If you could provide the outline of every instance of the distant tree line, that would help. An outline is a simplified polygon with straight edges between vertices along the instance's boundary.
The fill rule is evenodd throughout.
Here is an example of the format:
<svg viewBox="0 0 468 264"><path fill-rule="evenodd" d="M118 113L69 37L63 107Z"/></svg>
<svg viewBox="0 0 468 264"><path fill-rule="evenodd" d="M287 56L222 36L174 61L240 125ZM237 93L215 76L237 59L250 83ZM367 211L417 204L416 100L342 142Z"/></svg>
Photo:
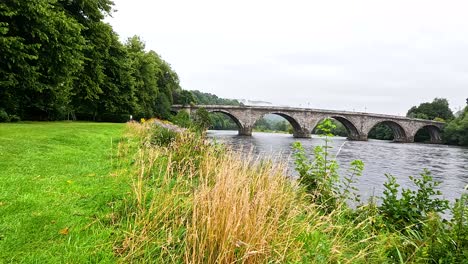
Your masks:
<svg viewBox="0 0 468 264"><path fill-rule="evenodd" d="M104 17L111 14L113 2L109 0L59 0L35 1L7 0L0 3L0 121L77 119L103 121L126 121L131 113L136 118L154 116L167 119L171 116L170 107L173 103L181 103L191 95L180 88L178 76L164 60L155 51L146 51L144 43L136 36L128 39L124 44L120 42L118 36L109 24L103 22Z"/></svg>

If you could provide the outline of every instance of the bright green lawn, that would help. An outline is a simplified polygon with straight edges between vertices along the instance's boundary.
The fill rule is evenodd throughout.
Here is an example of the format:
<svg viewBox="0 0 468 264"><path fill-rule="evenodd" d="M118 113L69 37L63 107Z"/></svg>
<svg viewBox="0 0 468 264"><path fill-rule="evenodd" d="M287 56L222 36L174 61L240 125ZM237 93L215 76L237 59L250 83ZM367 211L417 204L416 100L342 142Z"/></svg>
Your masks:
<svg viewBox="0 0 468 264"><path fill-rule="evenodd" d="M115 238L113 231L116 227L112 222L124 194L129 191L129 184L121 177L115 176L112 172L116 162L114 157L117 144L124 130L124 124L69 122L30 122L26 123L0 124L0 263L16 262L31 263L72 263L95 262L113 262L114 258L112 249Z"/></svg>

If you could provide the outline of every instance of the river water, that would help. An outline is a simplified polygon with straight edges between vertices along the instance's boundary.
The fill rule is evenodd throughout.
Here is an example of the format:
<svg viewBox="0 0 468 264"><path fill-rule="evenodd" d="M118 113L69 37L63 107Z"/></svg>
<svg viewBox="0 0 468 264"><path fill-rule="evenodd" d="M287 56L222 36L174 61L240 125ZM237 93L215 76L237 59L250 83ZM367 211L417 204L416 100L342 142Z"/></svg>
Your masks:
<svg viewBox="0 0 468 264"><path fill-rule="evenodd" d="M363 174L357 181L356 185L364 202L371 196L382 196L383 190L383 184L386 180L385 173L391 174L396 177L398 183L404 188L414 188L414 184L409 180L408 176L418 176L425 168L431 171L434 179L442 182L439 187L445 198L452 201L459 197L468 183L468 148L440 145L413 143L394 143L390 141L370 140L366 142L360 141L350 141L342 137L332 137L330 145L332 146L331 153L337 160L340 166L340 175L346 172L352 160L359 159L363 161L365 165ZM297 177L291 156L292 150L292 143L297 141L301 142L305 149L312 154L314 146L325 144L323 139L314 135L309 139L297 139L288 134L282 134L254 132L252 137L238 136L236 131L221 131L209 130L207 134L209 138L228 145L234 149L246 152L251 152L262 157L279 157L288 163L288 174L293 177Z"/></svg>

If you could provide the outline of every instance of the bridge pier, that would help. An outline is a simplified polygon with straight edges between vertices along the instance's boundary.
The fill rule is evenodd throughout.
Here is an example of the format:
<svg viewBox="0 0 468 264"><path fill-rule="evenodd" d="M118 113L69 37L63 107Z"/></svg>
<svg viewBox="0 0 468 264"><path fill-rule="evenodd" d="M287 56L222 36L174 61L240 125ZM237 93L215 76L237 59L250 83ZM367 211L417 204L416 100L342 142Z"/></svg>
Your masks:
<svg viewBox="0 0 468 264"><path fill-rule="evenodd" d="M245 126L247 127L240 127L238 131L238 135L243 136L252 136L252 127L251 127Z"/></svg>
<svg viewBox="0 0 468 264"><path fill-rule="evenodd" d="M414 142L414 138L413 136L399 137L395 136L393 140L393 142L400 143L412 143Z"/></svg>
<svg viewBox="0 0 468 264"><path fill-rule="evenodd" d="M356 141L368 141L368 136L366 135L360 134L358 135L354 134L350 134L347 139L349 140Z"/></svg>
<svg viewBox="0 0 468 264"><path fill-rule="evenodd" d="M293 135L294 138L311 138L311 132L307 129L301 128L303 129L298 130L294 130Z"/></svg>

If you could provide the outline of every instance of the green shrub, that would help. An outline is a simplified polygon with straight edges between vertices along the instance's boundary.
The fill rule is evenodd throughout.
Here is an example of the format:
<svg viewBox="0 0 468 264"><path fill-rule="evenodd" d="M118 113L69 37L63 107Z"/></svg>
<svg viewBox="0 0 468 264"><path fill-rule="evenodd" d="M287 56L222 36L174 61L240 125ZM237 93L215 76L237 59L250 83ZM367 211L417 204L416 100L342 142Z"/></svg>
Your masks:
<svg viewBox="0 0 468 264"><path fill-rule="evenodd" d="M330 119L326 119L319 124L317 131L321 131L325 145L314 147L314 160L309 160L306 152L299 142L293 143L294 154L293 154L296 170L299 174L299 178L300 183L311 196L313 202L317 203L323 206L327 211L336 208L338 204L346 203L350 199L356 202L360 202L357 190L354 186L355 178L361 176L364 166L363 162L359 160L353 161L349 170L350 174L344 177L341 181L338 172L338 164L335 158L331 158L329 152L330 147L328 137L334 135L330 132L335 128L335 124Z"/></svg>
<svg viewBox="0 0 468 264"><path fill-rule="evenodd" d="M207 110L203 108L198 108L194 115L194 123L197 129L201 130L205 130L209 128L212 124L212 121Z"/></svg>
<svg viewBox="0 0 468 264"><path fill-rule="evenodd" d="M456 249L455 247L456 259L459 260L463 259L468 260L468 193L464 193L459 199L457 199L452 209L453 218L451 219L452 235ZM468 188L468 186L464 189Z"/></svg>
<svg viewBox="0 0 468 264"><path fill-rule="evenodd" d="M21 120L19 116L15 115L10 115L9 119L10 117L10 122L19 122Z"/></svg>
<svg viewBox="0 0 468 264"><path fill-rule="evenodd" d="M379 208L380 211L385 217L387 224L391 225L398 229L400 229L410 225L415 225L420 227L421 221L425 220L430 212L442 213L449 208L447 200L441 199L435 196L441 195L440 191L436 189L440 182L432 180L433 178L428 170L424 170L424 172L420 174L422 178L409 177L417 187L415 191L403 188L401 192L401 198L398 194L398 187L400 186L393 175L386 174L387 180L384 184L385 189L382 204Z"/></svg>
<svg viewBox="0 0 468 264"><path fill-rule="evenodd" d="M171 121L175 124L181 127L188 128L192 126L192 121L191 121L189 113L185 111L179 111L176 115L171 118Z"/></svg>
<svg viewBox="0 0 468 264"><path fill-rule="evenodd" d="M158 146L167 146L171 144L175 139L178 133L167 128L159 126L153 126L154 128L153 134L152 138L151 143Z"/></svg>
<svg viewBox="0 0 468 264"><path fill-rule="evenodd" d="M0 122L9 122L10 120L9 116L8 115L5 110L1 109L0 110Z"/></svg>

